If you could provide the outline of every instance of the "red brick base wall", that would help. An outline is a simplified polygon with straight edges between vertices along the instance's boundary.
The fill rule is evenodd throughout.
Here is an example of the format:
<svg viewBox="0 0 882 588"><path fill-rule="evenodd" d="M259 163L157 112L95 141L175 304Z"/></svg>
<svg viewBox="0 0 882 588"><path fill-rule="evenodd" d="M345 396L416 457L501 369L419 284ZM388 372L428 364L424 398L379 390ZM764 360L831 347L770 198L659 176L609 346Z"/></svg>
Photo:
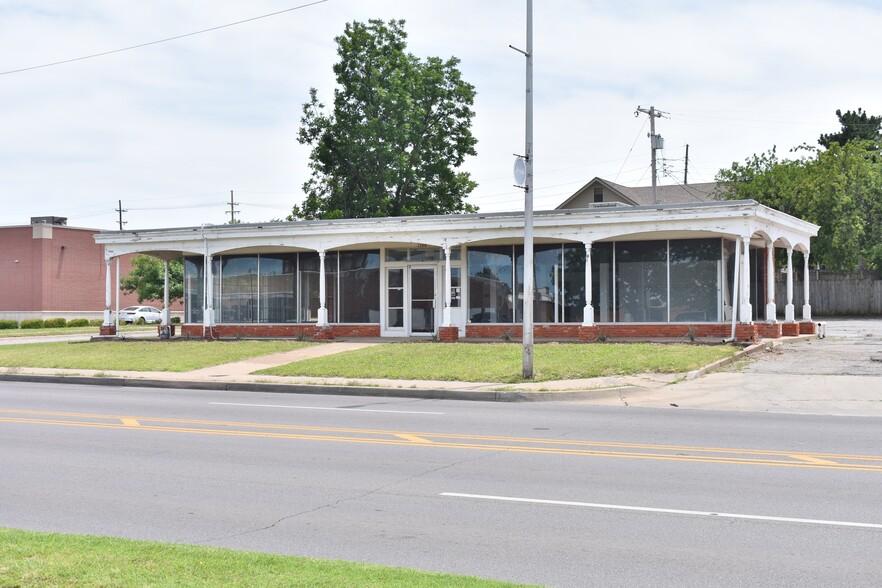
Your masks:
<svg viewBox="0 0 882 588"><path fill-rule="evenodd" d="M782 323L782 336L796 336L800 334L800 328L799 323Z"/></svg>
<svg viewBox="0 0 882 588"><path fill-rule="evenodd" d="M706 338L728 338L731 333L731 323L698 324L665 323L659 324L630 324L620 323L585 327L579 324L543 324L534 326L534 338L540 340L559 340L570 339L590 342L611 339L642 339L665 338L669 339ZM318 340L329 340L341 337L380 337L380 325L332 325L321 330L315 324L299 325L289 325L230 324L214 326L206 338L264 337L269 338L297 338L306 337ZM757 341L760 337L771 338L780 337L782 329L786 336L788 327L797 335L802 324L813 333L816 325L809 323L776 323L736 324L736 340L741 341ZM520 339L522 335L522 325L484 324L471 324L466 327L466 339ZM439 332L439 341L454 342L459 340L458 328L454 327L440 327ZM202 338L203 326L192 324L180 327L183 336Z"/></svg>
<svg viewBox="0 0 882 588"><path fill-rule="evenodd" d="M782 334L782 323L757 323L757 330L760 337L765 338L780 338Z"/></svg>
<svg viewBox="0 0 882 588"><path fill-rule="evenodd" d="M817 334L817 326L815 322L809 321L799 322L799 333L805 335L805 334L812 335Z"/></svg>
<svg viewBox="0 0 882 588"><path fill-rule="evenodd" d="M441 342L457 342L459 338L459 331L458 327L440 327L438 337Z"/></svg>
<svg viewBox="0 0 882 588"><path fill-rule="evenodd" d="M116 325L101 325L99 328L99 334L102 336L112 336L116 335Z"/></svg>
<svg viewBox="0 0 882 588"><path fill-rule="evenodd" d="M210 333L206 332L206 338L266 337L264 338L294 338L307 337L319 340L329 340L339 337L380 337L380 325L334 325L321 329L314 325L282 325L226 324L213 326ZM181 326L182 335L185 336L201 338L203 334L203 325L190 324Z"/></svg>
<svg viewBox="0 0 882 588"><path fill-rule="evenodd" d="M676 323L648 324L632 324L621 323L597 325L586 328L578 324L556 325L537 325L534 329L534 339L578 339L584 341L604 340L613 338L618 339L687 338L691 336L699 338L728 338L731 334L731 324L724 323L714 324L697 324L693 325ZM466 327L466 338L504 338L506 334L512 338L519 339L522 335L521 325L471 324ZM736 324L736 339L740 341L756 341L759 336L757 324Z"/></svg>

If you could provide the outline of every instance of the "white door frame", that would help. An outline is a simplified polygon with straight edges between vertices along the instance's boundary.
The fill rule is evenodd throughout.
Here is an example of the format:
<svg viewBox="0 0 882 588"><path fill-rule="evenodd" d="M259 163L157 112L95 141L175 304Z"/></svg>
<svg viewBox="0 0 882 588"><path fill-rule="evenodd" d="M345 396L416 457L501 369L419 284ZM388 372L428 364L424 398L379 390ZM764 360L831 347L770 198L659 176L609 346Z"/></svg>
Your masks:
<svg viewBox="0 0 882 588"><path fill-rule="evenodd" d="M431 337L437 334L440 323L442 305L439 301L439 295L443 293L439 285L439 277L442 273L437 263L403 262L385 263L383 270L382 279L383 294L382 303L383 320L382 324L381 335L387 337ZM433 293L432 302L432 328L428 331L414 331L413 310L413 278L411 273L415 270L432 270ZM401 308L403 314L402 327L389 327L390 297L389 272L396 270L402 271L402 286L393 288L401 291L402 307L395 306L390 308ZM417 303L429 299L416 299Z"/></svg>

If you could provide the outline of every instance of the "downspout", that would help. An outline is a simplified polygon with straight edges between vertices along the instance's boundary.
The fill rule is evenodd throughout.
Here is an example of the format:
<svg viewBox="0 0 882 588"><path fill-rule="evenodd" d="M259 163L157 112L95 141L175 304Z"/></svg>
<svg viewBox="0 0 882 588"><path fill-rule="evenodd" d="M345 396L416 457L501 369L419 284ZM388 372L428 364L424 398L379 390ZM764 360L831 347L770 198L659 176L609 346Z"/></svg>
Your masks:
<svg viewBox="0 0 882 588"><path fill-rule="evenodd" d="M736 320L739 301L739 292L741 288L740 279L740 270L741 244L740 240L736 239L736 246L734 270L733 285L731 331L729 338L723 339L722 343L729 343L735 341L736 327Z"/></svg>

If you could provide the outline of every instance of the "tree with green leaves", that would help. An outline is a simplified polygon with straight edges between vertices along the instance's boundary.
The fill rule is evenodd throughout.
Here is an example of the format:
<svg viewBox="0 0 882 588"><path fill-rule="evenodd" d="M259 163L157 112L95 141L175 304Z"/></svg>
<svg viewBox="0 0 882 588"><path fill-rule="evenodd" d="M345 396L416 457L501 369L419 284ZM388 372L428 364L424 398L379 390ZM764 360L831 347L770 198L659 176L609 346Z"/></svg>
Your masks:
<svg viewBox="0 0 882 588"><path fill-rule="evenodd" d="M146 301L164 301L164 281L165 271L163 261L155 257L147 255L138 255L133 258L131 272L120 280L121 289L127 293L136 293L139 303ZM183 298L183 259L172 259L169 264L169 291L170 303Z"/></svg>
<svg viewBox="0 0 882 588"><path fill-rule="evenodd" d="M458 171L466 156L475 155L476 140L470 130L476 89L462 79L457 58L441 59L433 56L422 60L406 52L406 34L403 20L371 20L366 23L348 23L343 34L336 38L339 60L333 67L337 83L332 110L328 111L312 87L309 100L303 106L298 142L311 146L310 162L311 176L303 185L306 197L289 218L349 218L439 214L476 211L465 199L477 185L466 172Z"/></svg>
<svg viewBox="0 0 882 588"><path fill-rule="evenodd" d="M863 140L871 142L874 146L878 147L882 141L882 116L870 116L859 107L855 113L849 110L844 113L839 110L835 111L841 125L841 130L837 133L822 134L817 143L828 149L832 143L837 143L841 146L851 141Z"/></svg>
<svg viewBox="0 0 882 588"><path fill-rule="evenodd" d="M767 153L752 156L742 164L734 163L731 168L719 171L716 180L725 186L724 197L736 199L751 199L820 226L819 234L812 242L812 258L827 269L852 270L862 265L882 270L882 158L879 146L866 141L848 141L842 146L834 140L827 150L806 146L795 149L793 153L802 153L797 159L780 160L774 148Z"/></svg>

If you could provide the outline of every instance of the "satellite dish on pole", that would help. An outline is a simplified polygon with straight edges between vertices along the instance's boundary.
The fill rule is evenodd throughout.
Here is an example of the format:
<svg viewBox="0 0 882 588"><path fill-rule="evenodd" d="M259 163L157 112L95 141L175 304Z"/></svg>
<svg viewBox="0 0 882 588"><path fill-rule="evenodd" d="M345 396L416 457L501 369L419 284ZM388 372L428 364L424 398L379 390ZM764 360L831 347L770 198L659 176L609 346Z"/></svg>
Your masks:
<svg viewBox="0 0 882 588"><path fill-rule="evenodd" d="M518 156L515 160L513 172L516 185L520 186L524 186L526 181L526 163L523 157Z"/></svg>

